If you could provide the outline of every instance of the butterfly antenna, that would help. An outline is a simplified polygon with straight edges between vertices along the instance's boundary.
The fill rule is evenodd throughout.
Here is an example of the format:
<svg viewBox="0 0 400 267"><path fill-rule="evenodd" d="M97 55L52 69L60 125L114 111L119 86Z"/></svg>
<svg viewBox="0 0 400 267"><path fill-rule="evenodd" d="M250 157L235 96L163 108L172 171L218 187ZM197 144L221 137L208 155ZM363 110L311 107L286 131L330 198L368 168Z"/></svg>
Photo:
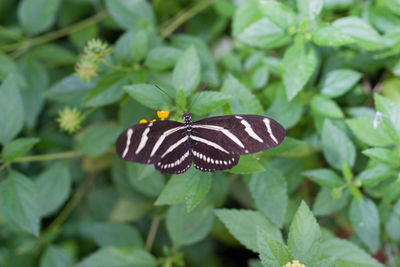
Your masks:
<svg viewBox="0 0 400 267"><path fill-rule="evenodd" d="M207 82L200 90L198 94L196 96L191 103L190 108L189 106L189 111L190 109L193 104L198 98L203 90L208 86L210 82Z"/></svg>
<svg viewBox="0 0 400 267"><path fill-rule="evenodd" d="M165 94L172 100L174 99L164 90L158 86L159 85L154 84L155 87ZM184 109L179 105L180 104L176 102L176 103L183 112L184 113L185 113Z"/></svg>

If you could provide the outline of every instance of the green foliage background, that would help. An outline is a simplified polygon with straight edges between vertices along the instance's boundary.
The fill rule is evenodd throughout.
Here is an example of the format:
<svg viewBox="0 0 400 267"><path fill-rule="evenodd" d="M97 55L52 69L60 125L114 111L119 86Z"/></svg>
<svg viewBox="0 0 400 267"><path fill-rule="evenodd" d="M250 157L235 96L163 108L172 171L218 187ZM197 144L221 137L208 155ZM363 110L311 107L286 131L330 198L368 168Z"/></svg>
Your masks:
<svg viewBox="0 0 400 267"><path fill-rule="evenodd" d="M265 266L280 267L295 259L308 267L400 266L400 2L396 0L293 0L281 1L259 0L150 1L138 0L2 0L0 7L0 266L85 267L142 266ZM211 83L190 109L195 119L222 114L258 114L272 117L287 128L287 137L279 147L253 155L241 157L239 165L227 172L203 173L192 168L183 175L163 175L151 166L123 162L115 155L114 144L122 130L142 119L155 120L157 110L169 110L171 119L179 120L182 114L176 103L187 109L203 83ZM89 52L84 47L95 37L108 43L112 50L103 47L97 52L105 54L93 62L81 54ZM67 134L57 123L71 125L64 115L69 113L76 122ZM161 86L173 97L172 101L151 85Z"/></svg>

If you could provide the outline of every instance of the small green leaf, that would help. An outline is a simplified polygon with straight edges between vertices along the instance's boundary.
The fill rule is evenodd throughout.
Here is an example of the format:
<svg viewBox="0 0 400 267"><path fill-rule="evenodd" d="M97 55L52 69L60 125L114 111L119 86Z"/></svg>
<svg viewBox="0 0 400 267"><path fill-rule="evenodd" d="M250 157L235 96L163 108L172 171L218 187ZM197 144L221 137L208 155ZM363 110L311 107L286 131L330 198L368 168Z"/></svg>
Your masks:
<svg viewBox="0 0 400 267"><path fill-rule="evenodd" d="M269 235L264 229L257 227L257 242L258 246L259 256L262 262L263 266L272 267L280 267L292 261L292 257L287 247L283 243L279 241L274 239L270 239Z"/></svg>
<svg viewBox="0 0 400 267"><path fill-rule="evenodd" d="M330 118L343 118L344 116L343 112L342 111L337 103L326 96L324 95L319 94L314 96L311 100L311 108L313 112L319 115Z"/></svg>
<svg viewBox="0 0 400 267"><path fill-rule="evenodd" d="M284 4L276 1L271 1L267 0L269 1L259 1L259 7L261 12L266 16L274 23L280 27L280 28L285 29L289 28L290 26L294 26L297 22L296 13Z"/></svg>
<svg viewBox="0 0 400 267"><path fill-rule="evenodd" d="M328 169L320 168L322 169L315 169L303 172L302 171L302 175L306 176L306 177L315 182L321 186L326 188L333 189L342 185L344 181L332 170Z"/></svg>
<svg viewBox="0 0 400 267"><path fill-rule="evenodd" d="M286 90L286 94L289 101L291 100L300 92L311 77L317 65L317 58L314 50L311 46L299 41L294 44L287 49L284 55L283 62L283 78ZM296 75L292 74L296 73Z"/></svg>
<svg viewBox="0 0 400 267"><path fill-rule="evenodd" d="M133 98L140 103L152 109L159 110L165 107L171 106L171 99L158 89L152 85L146 84L134 84L136 85L125 86L124 88L127 93Z"/></svg>
<svg viewBox="0 0 400 267"><path fill-rule="evenodd" d="M194 114L204 114L209 113L220 107L225 104L228 103L231 98L232 97L219 92L207 91L205 92L200 92L193 97L196 99L191 108L191 112Z"/></svg>
<svg viewBox="0 0 400 267"><path fill-rule="evenodd" d="M388 149L382 148L370 148L372 149L367 149L362 151L363 154L375 160L388 165L395 167L400 165L400 156L396 153L395 152Z"/></svg>
<svg viewBox="0 0 400 267"><path fill-rule="evenodd" d="M117 60L121 62L128 62L131 64L138 62L146 56L148 47L148 35L146 31L141 28L137 28L139 29L132 30L125 33L118 39L115 45L115 51L114 53Z"/></svg>
<svg viewBox="0 0 400 267"><path fill-rule="evenodd" d="M8 161L13 161L13 160L22 156L28 152L35 144L39 142L39 138L20 138L15 140L14 140L9 143L5 145L2 151L2 156L3 160Z"/></svg>
<svg viewBox="0 0 400 267"><path fill-rule="evenodd" d="M170 68L174 66L176 63L178 59L182 54L180 50L173 47L165 46L160 46L162 47L157 47L150 50L147 56L145 61L145 65L149 68L153 70L165 70Z"/></svg>
<svg viewBox="0 0 400 267"><path fill-rule="evenodd" d="M247 248L255 252L258 252L257 235L257 228L262 229L268 234L268 238L282 242L282 238L281 233L277 227L270 222L259 212L254 211L250 210L226 209L219 209L215 211L215 212L218 217L224 224L228 229L231 234Z"/></svg>
<svg viewBox="0 0 400 267"><path fill-rule="evenodd" d="M348 190L344 191L339 198L334 198L332 195L332 190L327 188L321 188L321 189L318 193L314 203L313 206L313 213L317 216L323 216L330 215L330 214L338 212L348 204L350 198L350 194Z"/></svg>
<svg viewBox="0 0 400 267"><path fill-rule="evenodd" d="M48 168L37 177L36 184L38 193L40 212L40 216L46 216L54 212L60 208L64 203L67 199L70 193L71 189L71 176L67 165L62 163L55 163Z"/></svg>
<svg viewBox="0 0 400 267"><path fill-rule="evenodd" d="M252 155L244 155L246 156L241 156L238 165L234 166L233 168L228 170L228 172L232 173L243 174L250 174L257 173L265 171L265 169L260 163L258 159L257 159Z"/></svg>
<svg viewBox="0 0 400 267"><path fill-rule="evenodd" d="M400 106L391 100L382 96L378 94L374 94L374 100L377 111L381 112L382 114L387 116L397 132L400 139Z"/></svg>
<svg viewBox="0 0 400 267"><path fill-rule="evenodd" d="M252 74L251 81L252 79L252 85L257 89L261 88L267 85L269 78L269 70L268 66L264 65L260 65L262 66L257 67Z"/></svg>
<svg viewBox="0 0 400 267"><path fill-rule="evenodd" d="M380 222L378 210L374 202L368 198L364 197L362 201L359 201L355 199L352 201L349 212L349 217L353 227L357 235L366 246L374 253L379 249L380 243Z"/></svg>
<svg viewBox="0 0 400 267"><path fill-rule="evenodd" d="M88 83L79 80L79 78L75 75L71 75L65 77L50 88L45 94L47 98L61 103L72 105L76 105L84 101L89 91L93 88L95 84L94 82Z"/></svg>
<svg viewBox="0 0 400 267"><path fill-rule="evenodd" d="M324 1L316 0L297 0L297 5L299 12L300 17L304 20L313 20L319 15L322 10Z"/></svg>
<svg viewBox="0 0 400 267"><path fill-rule="evenodd" d="M321 251L320 252L321 234L320 229L318 224L312 213L309 209L307 205L302 201L299 208L295 214L290 227L288 241L289 250L293 256L293 258L298 260L302 263L306 265L310 265L319 258Z"/></svg>
<svg viewBox="0 0 400 267"><path fill-rule="evenodd" d="M361 181L363 186L366 187L371 187L381 182L382 181L391 177L396 177L397 173L395 169L383 164L378 164L370 168L364 170L359 174L357 178Z"/></svg>
<svg viewBox="0 0 400 267"><path fill-rule="evenodd" d="M89 233L95 241L97 245L101 247L116 246L131 246L142 247L143 243L142 239L138 230L131 225L113 222L103 222L99 223L90 224L88 228Z"/></svg>
<svg viewBox="0 0 400 267"><path fill-rule="evenodd" d="M173 242L175 246L180 247L180 246L193 244L205 238L211 229L212 224L214 216L213 217L212 208L208 206L204 207L199 207L190 213L186 213L186 209L184 204L177 204L171 206L168 211L166 221L167 228L169 235Z"/></svg>
<svg viewBox="0 0 400 267"><path fill-rule="evenodd" d="M141 0L132 1L124 0L106 0L105 2L107 10L111 16L114 21L121 27L125 29L132 29L135 25L141 21L145 21L148 24L155 25L155 16L151 5L147 1Z"/></svg>
<svg viewBox="0 0 400 267"><path fill-rule="evenodd" d="M40 260L40 267L72 267L73 265L73 260L70 254L65 250L57 246L54 245L50 245L44 252Z"/></svg>
<svg viewBox="0 0 400 267"><path fill-rule="evenodd" d="M325 158L331 166L339 170L341 170L343 163L347 163L351 167L353 167L355 160L356 155L356 151L354 145L347 135L339 128L334 125L331 121L327 119L324 123L322 133L322 145L323 153Z"/></svg>
<svg viewBox="0 0 400 267"><path fill-rule="evenodd" d="M111 247L102 248L93 253L81 261L76 267L98 267L102 266L113 267L120 267L124 266L135 267L155 267L158 265L156 260L151 254L144 250L134 247L121 247L109 246Z"/></svg>
<svg viewBox="0 0 400 267"><path fill-rule="evenodd" d="M314 28L312 32L312 41L316 44L320 46L328 46L332 47L341 46L353 43L356 41L353 38L346 34L340 29L330 24L321 24Z"/></svg>
<svg viewBox="0 0 400 267"><path fill-rule="evenodd" d="M34 235L39 236L39 206L37 189L34 183L23 175L17 172L12 171L5 180L0 183L0 209L2 212L2 216L5 222L16 229L25 231Z"/></svg>
<svg viewBox="0 0 400 267"><path fill-rule="evenodd" d="M344 94L350 90L361 78L361 73L350 69L336 69L328 72L324 78L321 83L321 92L326 95L330 97L338 97Z"/></svg>
<svg viewBox="0 0 400 267"><path fill-rule="evenodd" d="M78 143L78 147L83 154L94 157L99 156L105 153L116 140L119 135L121 134L122 130L119 126L115 125L94 125L87 129L83 134L81 138Z"/></svg>
<svg viewBox="0 0 400 267"><path fill-rule="evenodd" d="M1 127L0 136L0 141L3 145L7 143L11 140L19 133L22 128L24 120L24 113L22 100L20 94L19 89L16 84L15 75L9 75L3 82L0 87L0 123Z"/></svg>
<svg viewBox="0 0 400 267"><path fill-rule="evenodd" d="M176 89L183 88L186 94L189 95L195 91L200 82L201 76L201 70L199 58L195 46L190 46L192 47L187 48L185 52L181 55L177 62L173 71L173 83Z"/></svg>
<svg viewBox="0 0 400 267"><path fill-rule="evenodd" d="M280 145L276 147L263 152L265 155L276 156L292 158L296 158L305 156L311 154L313 150L311 146L311 145L304 141L295 139L287 136L284 140Z"/></svg>

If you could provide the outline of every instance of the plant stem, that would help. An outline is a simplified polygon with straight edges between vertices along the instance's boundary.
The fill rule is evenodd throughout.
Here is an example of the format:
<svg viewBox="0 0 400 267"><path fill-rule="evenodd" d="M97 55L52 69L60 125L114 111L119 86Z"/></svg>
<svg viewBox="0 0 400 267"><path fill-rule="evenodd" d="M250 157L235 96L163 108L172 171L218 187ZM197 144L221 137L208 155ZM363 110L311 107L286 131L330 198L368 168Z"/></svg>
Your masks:
<svg viewBox="0 0 400 267"><path fill-rule="evenodd" d="M152 221L149 232L147 237L146 244L145 246L146 250L150 252L156 235L160 221L160 217L157 216L153 218Z"/></svg>
<svg viewBox="0 0 400 267"><path fill-rule="evenodd" d="M59 159L72 158L81 156L81 153L78 151L69 151L67 152L56 153L50 154L38 155L21 157L16 159L12 161L13 163L18 162L30 162L39 161L52 160Z"/></svg>
<svg viewBox="0 0 400 267"><path fill-rule="evenodd" d="M172 33L183 24L191 18L207 8L213 4L215 0L203 0L205 1L200 1L195 5L182 13L180 13L167 25L161 29L160 33L160 37L162 40L169 36Z"/></svg>
<svg viewBox="0 0 400 267"><path fill-rule="evenodd" d="M84 20L78 22L72 25L66 27L57 31L52 32L30 39L26 39L20 42L0 46L0 51L9 52L21 48L25 49L32 46L41 44L52 41L56 39L60 38L69 34L80 30L89 26L97 23L107 17L107 11L101 11L95 15Z"/></svg>

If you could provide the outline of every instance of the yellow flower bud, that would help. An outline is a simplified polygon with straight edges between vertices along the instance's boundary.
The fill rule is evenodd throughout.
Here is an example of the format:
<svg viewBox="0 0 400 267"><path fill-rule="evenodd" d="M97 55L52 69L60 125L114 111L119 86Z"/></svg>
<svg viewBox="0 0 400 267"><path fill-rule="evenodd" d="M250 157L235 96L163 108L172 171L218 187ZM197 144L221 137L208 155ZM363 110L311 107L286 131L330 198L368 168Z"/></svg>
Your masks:
<svg viewBox="0 0 400 267"><path fill-rule="evenodd" d="M148 121L143 119L142 120L141 119L139 123L142 124L149 122Z"/></svg>
<svg viewBox="0 0 400 267"><path fill-rule="evenodd" d="M306 267L305 265L300 263L298 260L293 260L291 264L290 262L283 266L281 267Z"/></svg>
<svg viewBox="0 0 400 267"><path fill-rule="evenodd" d="M169 111L157 111L157 116L162 120L166 119L169 115Z"/></svg>

